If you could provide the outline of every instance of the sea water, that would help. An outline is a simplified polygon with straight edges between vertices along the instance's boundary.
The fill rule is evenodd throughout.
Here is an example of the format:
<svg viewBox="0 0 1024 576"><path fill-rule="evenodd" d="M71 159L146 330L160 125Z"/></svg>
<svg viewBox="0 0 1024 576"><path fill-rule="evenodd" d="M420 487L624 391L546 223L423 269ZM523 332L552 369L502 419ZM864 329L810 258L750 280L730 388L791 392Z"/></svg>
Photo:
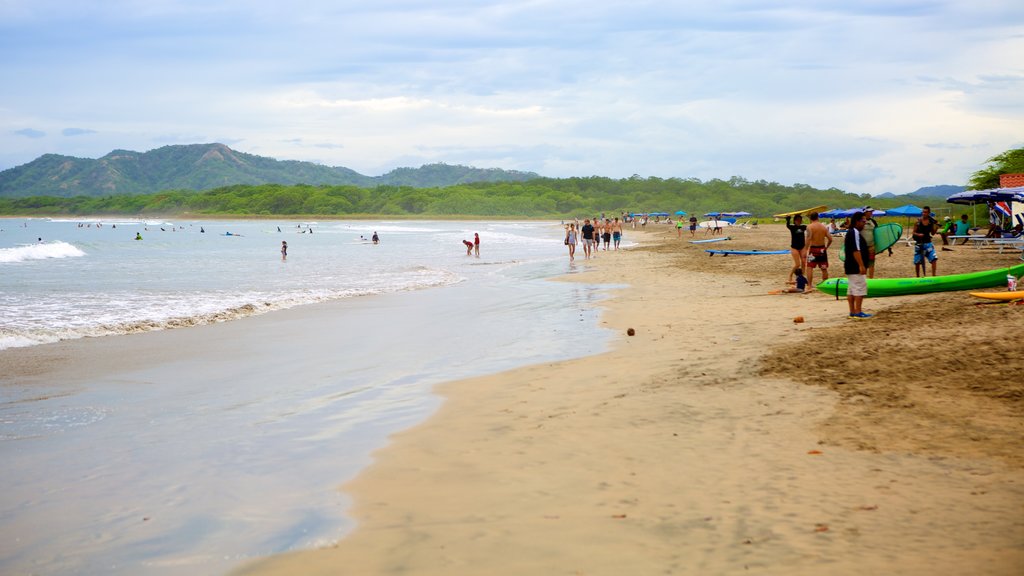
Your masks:
<svg viewBox="0 0 1024 576"><path fill-rule="evenodd" d="M440 403L430 390L437 383L523 365L596 353L610 338L596 323L600 286L548 281L551 277L576 271L567 262L560 225L549 222L325 222L0 219L0 348L15 348L81 338L116 338L134 332L217 330L224 340L151 366L102 369L98 376L16 385L6 377L0 352L0 458L5 462L0 500L0 573L217 574L257 556L330 544L353 528L345 513L349 499L336 487L369 464L372 451L384 445L389 434L424 420ZM316 309L322 320L281 312L277 320L253 324L246 318L304 307ZM467 255L463 242L481 236L480 256ZM286 260L280 255L281 242L289 244ZM368 241L376 231L380 244Z"/></svg>

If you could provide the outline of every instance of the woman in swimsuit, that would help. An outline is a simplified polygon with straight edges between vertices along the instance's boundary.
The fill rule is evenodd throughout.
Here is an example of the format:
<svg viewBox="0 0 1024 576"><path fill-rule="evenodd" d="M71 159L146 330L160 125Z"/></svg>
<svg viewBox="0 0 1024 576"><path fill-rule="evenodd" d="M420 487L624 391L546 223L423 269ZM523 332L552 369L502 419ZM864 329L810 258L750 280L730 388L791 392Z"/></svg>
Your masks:
<svg viewBox="0 0 1024 576"><path fill-rule="evenodd" d="M574 261L574 255L577 243L577 232L574 224L569 224L567 231L566 230L565 244L568 248L570 262Z"/></svg>
<svg viewBox="0 0 1024 576"><path fill-rule="evenodd" d="M802 215L797 214L793 219L793 223L791 223L791 217L786 216L786 226L789 230L791 234L791 239L790 252L794 262L794 266L802 270L806 270L806 241L805 243L806 225L802 225ZM791 283L793 279L792 269L787 282Z"/></svg>

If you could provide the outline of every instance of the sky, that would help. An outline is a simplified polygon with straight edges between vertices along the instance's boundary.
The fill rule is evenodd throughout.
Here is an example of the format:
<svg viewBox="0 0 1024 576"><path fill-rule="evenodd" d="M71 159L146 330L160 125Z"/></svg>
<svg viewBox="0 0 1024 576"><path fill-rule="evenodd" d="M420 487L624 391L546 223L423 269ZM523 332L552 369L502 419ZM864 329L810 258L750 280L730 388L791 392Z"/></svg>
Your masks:
<svg viewBox="0 0 1024 576"><path fill-rule="evenodd" d="M48 152L95 159L117 149L145 151L167 145L220 142L244 153L351 168L367 176L435 162L535 172L550 177L591 176L764 180L846 190L857 194L906 193L931 184L963 184L994 155L1024 145L1024 2L1017 0L714 0L710 1L492 0L294 0L287 2L256 0L0 0L0 171L24 164Z"/></svg>

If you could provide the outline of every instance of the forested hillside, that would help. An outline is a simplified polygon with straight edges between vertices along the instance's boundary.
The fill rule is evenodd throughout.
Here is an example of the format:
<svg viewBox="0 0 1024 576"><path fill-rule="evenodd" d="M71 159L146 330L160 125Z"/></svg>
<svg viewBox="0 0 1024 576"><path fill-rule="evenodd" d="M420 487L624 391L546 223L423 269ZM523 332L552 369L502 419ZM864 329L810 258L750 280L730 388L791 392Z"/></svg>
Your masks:
<svg viewBox="0 0 1024 576"><path fill-rule="evenodd" d="M345 167L330 167L310 162L284 161L239 152L221 144L168 145L145 153L117 149L98 160L47 154L27 164L0 172L0 197L56 196L61 197L156 193L167 190L185 190L200 191L239 184L322 185L353 185L363 187L382 185L398 185L420 187L438 187L471 182L524 181L538 177L534 173L443 164L426 165L420 168L400 168L378 177L365 176Z"/></svg>
<svg viewBox="0 0 1024 576"><path fill-rule="evenodd" d="M521 218L591 216L602 213L617 215L622 212L675 212L680 210L695 214L713 211L747 211L760 216L821 204L846 208L870 203L882 207L905 203L905 198L895 198L880 202L865 195L854 195L835 189L822 190L799 184L790 186L764 181L750 181L735 177L729 180L668 179L635 177L619 180L601 177L558 179L540 178L526 182L471 183L441 188L416 188L409 186L381 186L366 188L357 186L261 185L256 186L236 185L204 192L172 191L149 195L62 198L42 197L0 200L0 213L11 215L205 215L240 216L303 215L338 216L383 215L429 217L447 217L461 215Z"/></svg>

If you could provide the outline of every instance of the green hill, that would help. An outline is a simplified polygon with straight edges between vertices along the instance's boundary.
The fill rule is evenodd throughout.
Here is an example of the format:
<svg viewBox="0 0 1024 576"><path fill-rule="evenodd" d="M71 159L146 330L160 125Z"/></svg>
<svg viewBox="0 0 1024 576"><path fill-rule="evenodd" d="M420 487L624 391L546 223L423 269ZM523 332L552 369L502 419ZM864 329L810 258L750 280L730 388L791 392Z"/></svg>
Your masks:
<svg viewBox="0 0 1024 576"><path fill-rule="evenodd" d="M222 144L168 145L143 153L118 149L98 159L90 159L48 154L26 164L0 172L0 197L14 198L36 196L67 197L83 196L92 197L131 194L151 194L168 190L208 190L225 186L274 184L289 185L353 185L363 187L394 185L418 187L442 187L465 183L523 181L539 177L534 173L441 164L426 165L420 168L400 168L378 177L365 176L345 167L330 167L309 162L283 161L236 151Z"/></svg>

